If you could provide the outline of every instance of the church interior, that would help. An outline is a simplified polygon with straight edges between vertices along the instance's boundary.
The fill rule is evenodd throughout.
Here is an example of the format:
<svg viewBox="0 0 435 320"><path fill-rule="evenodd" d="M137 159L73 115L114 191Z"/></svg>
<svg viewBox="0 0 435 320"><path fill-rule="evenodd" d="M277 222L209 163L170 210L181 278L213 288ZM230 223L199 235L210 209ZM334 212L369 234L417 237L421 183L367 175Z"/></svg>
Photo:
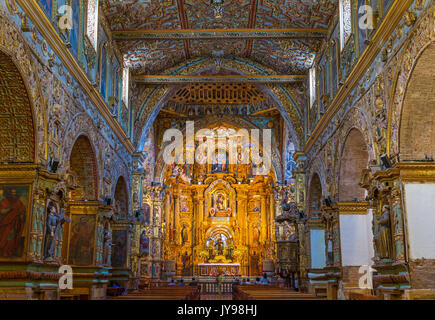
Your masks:
<svg viewBox="0 0 435 320"><path fill-rule="evenodd" d="M227 299L435 300L435 22L435 0L0 0L0 300L207 299Z"/></svg>

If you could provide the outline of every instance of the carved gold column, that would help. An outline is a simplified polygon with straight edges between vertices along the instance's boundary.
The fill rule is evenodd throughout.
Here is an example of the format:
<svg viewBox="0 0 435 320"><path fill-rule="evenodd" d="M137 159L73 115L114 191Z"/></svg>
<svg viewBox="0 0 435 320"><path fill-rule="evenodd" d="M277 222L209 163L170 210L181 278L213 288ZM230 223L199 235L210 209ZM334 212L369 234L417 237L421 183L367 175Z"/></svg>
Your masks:
<svg viewBox="0 0 435 320"><path fill-rule="evenodd" d="M266 194L263 189L260 194L261 204L261 235L260 239L261 243L265 243L267 239L267 213L266 198Z"/></svg>
<svg viewBox="0 0 435 320"><path fill-rule="evenodd" d="M237 188L237 213L238 223L240 227L240 244L245 245L247 245L248 240L248 236L247 213L247 209L248 201L247 191L242 185L238 185Z"/></svg>
<svg viewBox="0 0 435 320"><path fill-rule="evenodd" d="M268 232L268 240L273 241L275 240L275 202L274 195L275 194L271 193L269 195L269 220L268 227L269 225Z"/></svg>

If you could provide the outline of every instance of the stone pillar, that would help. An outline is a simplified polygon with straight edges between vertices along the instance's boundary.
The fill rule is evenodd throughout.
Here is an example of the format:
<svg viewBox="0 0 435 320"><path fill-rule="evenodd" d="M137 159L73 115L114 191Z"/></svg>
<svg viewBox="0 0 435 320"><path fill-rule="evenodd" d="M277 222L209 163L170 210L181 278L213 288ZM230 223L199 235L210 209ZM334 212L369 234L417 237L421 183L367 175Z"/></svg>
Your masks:
<svg viewBox="0 0 435 320"><path fill-rule="evenodd" d="M161 196L162 188L159 186L153 188L153 203L152 232L152 236L150 239L151 251L150 249L151 263L151 279L159 279L160 277L161 264L162 260L161 258L162 236L161 230L162 220L162 194Z"/></svg>

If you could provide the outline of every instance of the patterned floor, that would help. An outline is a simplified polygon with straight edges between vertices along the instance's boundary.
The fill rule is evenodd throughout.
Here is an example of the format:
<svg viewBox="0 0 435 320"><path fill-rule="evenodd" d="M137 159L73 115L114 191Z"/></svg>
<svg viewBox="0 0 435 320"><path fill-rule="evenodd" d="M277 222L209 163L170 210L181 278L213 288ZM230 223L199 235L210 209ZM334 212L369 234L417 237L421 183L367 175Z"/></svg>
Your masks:
<svg viewBox="0 0 435 320"><path fill-rule="evenodd" d="M221 294L223 295L215 294L201 294L200 300L232 300L232 295L231 293L229 294Z"/></svg>

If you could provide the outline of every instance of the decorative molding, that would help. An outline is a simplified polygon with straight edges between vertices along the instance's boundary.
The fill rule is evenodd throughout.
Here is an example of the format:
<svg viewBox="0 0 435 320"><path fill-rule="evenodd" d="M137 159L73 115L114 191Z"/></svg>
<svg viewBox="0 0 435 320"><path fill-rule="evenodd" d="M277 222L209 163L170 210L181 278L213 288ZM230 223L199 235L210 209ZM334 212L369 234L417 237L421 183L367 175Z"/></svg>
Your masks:
<svg viewBox="0 0 435 320"><path fill-rule="evenodd" d="M306 81L306 75L233 75L223 75L225 76L217 75L207 76L185 75L182 76L178 75L139 75L132 78L136 83L153 84L189 84L193 82L198 83L288 83Z"/></svg>
<svg viewBox="0 0 435 320"><path fill-rule="evenodd" d="M112 31L113 39L122 41L153 40L188 40L211 39L269 39L325 39L328 29L320 29L292 28L290 29L190 29L168 30L138 30Z"/></svg>
<svg viewBox="0 0 435 320"><path fill-rule="evenodd" d="M60 37L35 0L17 0L20 6L26 13L53 50L71 74L79 83L92 102L100 112L107 123L118 137L129 153L134 153L134 148L132 144L118 122L113 117L110 111L98 91L95 89L85 73L80 66L77 61L69 51Z"/></svg>
<svg viewBox="0 0 435 320"><path fill-rule="evenodd" d="M368 202L338 202L337 204L340 216L341 215L366 215L369 204Z"/></svg>
<svg viewBox="0 0 435 320"><path fill-rule="evenodd" d="M413 1L411 0L405 0L401 1L395 1L387 15L373 37L369 45L359 59L352 71L348 76L344 84L339 90L325 114L320 119L305 144L305 152L308 153L319 138L322 133L331 121L334 115L339 111L347 97L351 94L353 90L359 82L360 78L366 73L370 66L381 50L383 42L390 36L401 19L402 19L405 12L409 7Z"/></svg>
<svg viewBox="0 0 435 320"><path fill-rule="evenodd" d="M435 162L425 162L417 163L399 163L398 166L400 170L400 176L402 181L409 182L435 182Z"/></svg>

